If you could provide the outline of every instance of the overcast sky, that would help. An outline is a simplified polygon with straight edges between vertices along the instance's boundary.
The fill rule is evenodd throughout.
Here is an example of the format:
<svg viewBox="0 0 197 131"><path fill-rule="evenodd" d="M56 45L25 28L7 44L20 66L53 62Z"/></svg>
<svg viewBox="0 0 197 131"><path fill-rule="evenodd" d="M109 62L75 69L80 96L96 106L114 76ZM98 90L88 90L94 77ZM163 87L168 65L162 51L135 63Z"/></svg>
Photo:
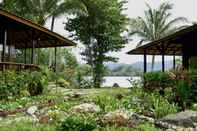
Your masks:
<svg viewBox="0 0 197 131"><path fill-rule="evenodd" d="M197 23L197 0L170 0L170 2L174 4L174 7L172 11L173 17L186 17L189 21L194 22L196 21ZM152 7L156 8L163 2L168 0L127 0L129 1L128 6L127 4L128 9L126 12L127 16L131 18L135 18L138 16L143 16L146 7L145 3L148 3ZM142 61L142 56L134 56L126 55L126 52L134 48L135 48L136 44L135 45L136 41L135 39L134 41L126 45L124 49L122 49L122 51L114 53L111 53L111 56L112 55L119 58L119 63L123 63L130 64L137 62ZM59 18L56 22L54 31L64 36L67 36L67 34L64 28L63 22L65 21L64 18ZM75 54L76 54L78 61L82 63L80 53L82 49L82 45L81 44L77 44L79 45L75 48L73 48L74 55ZM50 25L50 20L49 20L46 25L48 28ZM160 61L161 57L157 57L156 60L159 61ZM168 57L165 59L169 60L172 58ZM151 59L151 57L149 57L148 60L149 62Z"/></svg>

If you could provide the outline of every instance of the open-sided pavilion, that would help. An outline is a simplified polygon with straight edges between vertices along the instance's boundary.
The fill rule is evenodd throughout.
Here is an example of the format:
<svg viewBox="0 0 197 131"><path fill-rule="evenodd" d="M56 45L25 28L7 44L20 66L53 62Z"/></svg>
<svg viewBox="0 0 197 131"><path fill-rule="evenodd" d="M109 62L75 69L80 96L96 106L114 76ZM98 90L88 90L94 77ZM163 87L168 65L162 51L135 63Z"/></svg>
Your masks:
<svg viewBox="0 0 197 131"><path fill-rule="evenodd" d="M185 69L189 69L191 63L197 63L197 59L195 59L197 56L197 25L193 24L195 25L190 26L175 33L171 35L167 36L163 38L149 43L142 46L136 48L128 52L128 54L133 55L144 55L144 72L147 72L147 55L158 55L162 56L162 71L165 71L165 56L173 56L173 68L175 69L176 64L175 61L175 56L182 56L182 65Z"/></svg>
<svg viewBox="0 0 197 131"><path fill-rule="evenodd" d="M39 66L35 64L35 49L38 48L51 48L51 47L55 48L55 64L56 62L56 47L72 46L76 45L75 43L68 39L43 27L28 20L22 18L0 9L0 70L8 69L23 70L35 70L39 69ZM16 51L17 49L24 50L24 63L16 63ZM27 57L27 50L28 48L31 52L31 57ZM29 59L30 63L27 63L27 59Z"/></svg>

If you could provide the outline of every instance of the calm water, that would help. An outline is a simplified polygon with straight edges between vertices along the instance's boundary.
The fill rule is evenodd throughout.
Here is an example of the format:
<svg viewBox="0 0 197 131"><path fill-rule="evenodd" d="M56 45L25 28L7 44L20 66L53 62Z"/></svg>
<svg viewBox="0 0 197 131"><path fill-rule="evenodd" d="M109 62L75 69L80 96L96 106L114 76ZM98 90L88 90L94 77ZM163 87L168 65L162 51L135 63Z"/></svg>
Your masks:
<svg viewBox="0 0 197 131"><path fill-rule="evenodd" d="M114 84L118 84L119 87L128 88L128 87L132 87L132 82L135 81L140 81L141 79L141 77L133 77L119 76L106 76L108 77L104 77L104 81L102 85L102 87L113 87ZM90 77L84 77L89 80L92 78Z"/></svg>
<svg viewBox="0 0 197 131"><path fill-rule="evenodd" d="M130 83L129 80L133 81L140 80L140 77L132 77L118 76L107 76L109 77L104 77L104 81L105 80L102 86L105 87L111 87L116 83L121 87L126 87L124 88L132 87L131 81Z"/></svg>

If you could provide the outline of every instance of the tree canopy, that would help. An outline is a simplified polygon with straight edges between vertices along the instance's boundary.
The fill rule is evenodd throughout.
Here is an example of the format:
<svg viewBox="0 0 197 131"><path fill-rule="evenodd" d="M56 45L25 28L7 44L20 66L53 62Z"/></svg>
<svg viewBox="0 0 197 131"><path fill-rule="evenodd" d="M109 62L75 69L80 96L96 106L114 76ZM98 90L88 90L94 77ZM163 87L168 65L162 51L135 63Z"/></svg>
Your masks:
<svg viewBox="0 0 197 131"><path fill-rule="evenodd" d="M124 7L123 7L126 2L127 1L112 0L114 1L104 0L84 0L83 3L86 7L88 13L89 14L85 16L79 15L73 18L70 18L66 24L65 29L72 33L72 35L76 40L80 40L85 46L86 48L82 55L85 56L85 59L89 65L91 65L93 72L93 76L94 86L96 87L100 87L104 73L105 68L103 64L105 62L113 61L117 60L113 57L107 55L107 53L114 51L118 51L123 47L126 42L122 34L126 29L127 18L123 13Z"/></svg>

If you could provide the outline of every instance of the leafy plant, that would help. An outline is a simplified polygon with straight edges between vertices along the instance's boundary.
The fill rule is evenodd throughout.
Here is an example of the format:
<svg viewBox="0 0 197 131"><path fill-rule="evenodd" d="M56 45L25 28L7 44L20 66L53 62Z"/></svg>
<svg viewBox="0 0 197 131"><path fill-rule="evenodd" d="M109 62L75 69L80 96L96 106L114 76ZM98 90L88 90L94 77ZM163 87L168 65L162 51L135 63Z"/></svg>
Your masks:
<svg viewBox="0 0 197 131"><path fill-rule="evenodd" d="M170 87L174 85L174 81L172 80L167 72L149 72L151 73L146 73L144 76L145 87L144 87L146 91L150 91L163 90L168 87Z"/></svg>
<svg viewBox="0 0 197 131"><path fill-rule="evenodd" d="M154 113L156 118L161 118L169 114L177 113L179 108L174 104L170 104L167 99L166 99L163 97L156 95L152 95L151 98L152 96L153 105Z"/></svg>
<svg viewBox="0 0 197 131"><path fill-rule="evenodd" d="M95 118L90 116L86 116L77 114L73 114L65 118L63 122L62 121L60 130L62 131L66 131L64 130L69 131L91 131L96 128L97 128L97 124Z"/></svg>
<svg viewBox="0 0 197 131"><path fill-rule="evenodd" d="M97 105L99 105L102 109L104 112L111 111L113 111L119 108L120 104L120 101L113 96L110 95L106 93L104 93L102 94L91 98L91 101Z"/></svg>
<svg viewBox="0 0 197 131"><path fill-rule="evenodd" d="M45 88L45 86L46 88L48 84L47 77L42 74L43 73L37 72L33 72L29 74L28 89L29 92L31 96L39 95L42 94Z"/></svg>

